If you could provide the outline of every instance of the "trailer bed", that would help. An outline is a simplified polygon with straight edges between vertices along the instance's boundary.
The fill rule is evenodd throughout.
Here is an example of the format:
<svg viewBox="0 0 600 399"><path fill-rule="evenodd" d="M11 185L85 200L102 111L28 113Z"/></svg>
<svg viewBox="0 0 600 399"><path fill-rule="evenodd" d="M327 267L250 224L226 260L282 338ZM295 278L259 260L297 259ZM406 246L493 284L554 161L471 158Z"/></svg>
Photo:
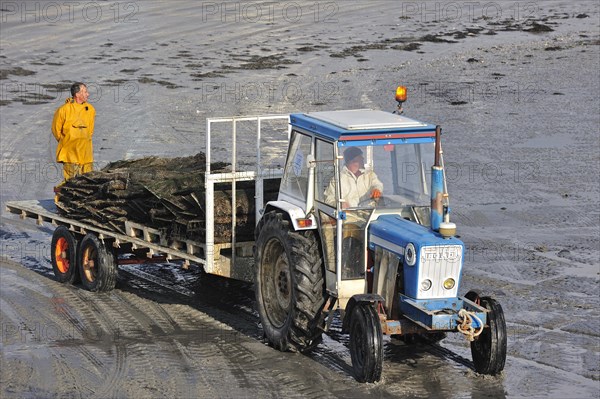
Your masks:
<svg viewBox="0 0 600 399"><path fill-rule="evenodd" d="M236 250L236 268L231 267L232 247L231 243L217 244L211 244L212 251L213 265L207 265L206 256L208 251L207 243L188 240L169 239L157 229L151 227L128 221L123 222L124 229L127 234L122 234L58 214L58 210L52 199L45 200L34 200L10 201L5 204L6 210L11 213L19 215L23 219L29 218L35 219L38 225L49 224L56 227L62 225L66 227L75 234L82 235L92 232L96 234L100 240L109 240L117 251L123 247L130 245L132 250L144 252L147 259L160 258L167 261L178 260L183 260L185 267L191 263L202 265L207 273L213 274L245 281L253 281L252 268L253 263L252 254L253 242L240 242L235 244Z"/></svg>

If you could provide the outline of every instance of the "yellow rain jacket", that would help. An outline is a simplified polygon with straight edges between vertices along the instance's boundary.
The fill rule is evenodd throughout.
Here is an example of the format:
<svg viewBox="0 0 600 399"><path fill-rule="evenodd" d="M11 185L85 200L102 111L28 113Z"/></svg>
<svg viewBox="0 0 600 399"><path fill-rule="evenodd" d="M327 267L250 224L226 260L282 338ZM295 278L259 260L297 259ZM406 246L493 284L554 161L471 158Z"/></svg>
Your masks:
<svg viewBox="0 0 600 399"><path fill-rule="evenodd" d="M87 103L78 104L70 97L55 113L52 125L52 132L58 143L56 154L56 161L59 162L79 164L93 163L93 154L92 139L94 128L95 109L91 104Z"/></svg>

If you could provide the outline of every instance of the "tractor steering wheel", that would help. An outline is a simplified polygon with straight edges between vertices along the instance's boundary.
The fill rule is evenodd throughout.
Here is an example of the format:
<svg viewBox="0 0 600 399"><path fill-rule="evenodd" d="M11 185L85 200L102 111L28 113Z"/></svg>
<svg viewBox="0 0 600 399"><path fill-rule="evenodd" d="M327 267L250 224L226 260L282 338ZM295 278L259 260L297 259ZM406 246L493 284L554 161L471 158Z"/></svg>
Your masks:
<svg viewBox="0 0 600 399"><path fill-rule="evenodd" d="M378 198L368 198L364 199L357 204L357 207L367 207L374 208L378 206L379 205L384 205L384 207L387 203L387 199L386 201L385 197L382 196Z"/></svg>

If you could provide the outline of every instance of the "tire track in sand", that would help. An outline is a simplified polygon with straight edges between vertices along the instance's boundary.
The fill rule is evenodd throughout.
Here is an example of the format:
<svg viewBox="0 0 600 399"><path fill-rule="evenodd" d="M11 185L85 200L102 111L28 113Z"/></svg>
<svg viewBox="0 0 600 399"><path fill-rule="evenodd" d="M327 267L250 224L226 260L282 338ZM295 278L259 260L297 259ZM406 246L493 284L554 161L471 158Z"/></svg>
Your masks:
<svg viewBox="0 0 600 399"><path fill-rule="evenodd" d="M35 292L17 280L12 285L13 289L19 288L24 298L3 293L3 297L0 301L0 309L2 309L2 317L3 329L10 324L15 323L18 341L10 345L3 339L2 348L2 370L3 380L7 379L12 382L16 381L31 386L28 382L35 377L37 386L35 396L44 396L50 392L55 392L58 396L67 395L77 398L86 397L79 388L81 380L73 371L67 361L63 359L59 350L52 345L55 335L60 330L53 328L60 325L48 320L48 315L51 311L41 306L27 306L28 301L22 300L27 297L35 297ZM20 370L24 368L31 368L31 372L26 380L22 375L15 374L14 370ZM4 287L7 280L15 280L13 276L8 277L3 266L1 277ZM46 366L43 373L36 373L41 363ZM16 361L17 368L12 367ZM5 375L8 369L9 374Z"/></svg>

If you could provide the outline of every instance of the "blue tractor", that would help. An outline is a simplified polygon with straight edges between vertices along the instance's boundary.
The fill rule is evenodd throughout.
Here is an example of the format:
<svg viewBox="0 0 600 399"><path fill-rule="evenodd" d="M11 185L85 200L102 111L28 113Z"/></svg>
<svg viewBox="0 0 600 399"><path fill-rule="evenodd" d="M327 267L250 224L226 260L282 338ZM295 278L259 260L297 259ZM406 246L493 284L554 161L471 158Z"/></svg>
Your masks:
<svg viewBox="0 0 600 399"><path fill-rule="evenodd" d="M376 382L382 377L383 334L399 337L407 342L418 336L438 341L447 332L460 332L470 341L474 367L478 373L494 375L504 370L506 355L506 327L502 307L495 300L472 291L461 297L459 293L465 250L464 242L455 237L456 226L449 221L449 207L441 145L441 127L402 116L402 105L407 91L401 86L397 89L398 110L393 113L368 109L292 114L290 118L290 142L278 199L267 203L255 230L255 287L257 307L266 338L276 349L304 352L316 347L330 327L336 309L342 317L343 332L350 334L349 347L356 380L363 382Z"/></svg>

